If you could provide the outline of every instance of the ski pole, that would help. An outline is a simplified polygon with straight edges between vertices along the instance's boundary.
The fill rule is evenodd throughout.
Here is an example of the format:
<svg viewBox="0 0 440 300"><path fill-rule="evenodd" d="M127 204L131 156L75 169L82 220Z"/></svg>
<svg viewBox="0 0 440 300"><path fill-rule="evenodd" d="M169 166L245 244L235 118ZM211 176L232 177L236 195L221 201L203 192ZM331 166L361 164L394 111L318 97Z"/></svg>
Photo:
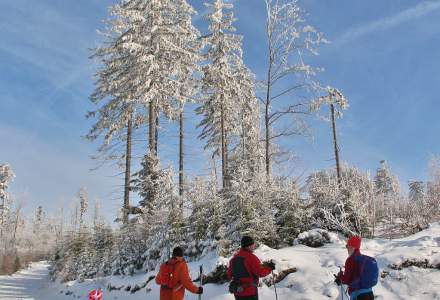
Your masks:
<svg viewBox="0 0 440 300"><path fill-rule="evenodd" d="M342 283L340 283L340 288L341 290L340 295L341 293L341 298L342 300L344 299L344 295ZM343 267L339 266L340 271L338 275L339 277L339 274L342 274L342 268Z"/></svg>
<svg viewBox="0 0 440 300"><path fill-rule="evenodd" d="M203 272L203 265L200 265L199 275L201 276L199 276L200 282L200 286L201 288L203 284L202 280ZM198 298L200 300L202 299L202 295L200 294L199 293Z"/></svg>
<svg viewBox="0 0 440 300"><path fill-rule="evenodd" d="M277 290L276 288L275 277L272 269L272 273L273 283L276 299L277 300L278 300Z"/></svg>

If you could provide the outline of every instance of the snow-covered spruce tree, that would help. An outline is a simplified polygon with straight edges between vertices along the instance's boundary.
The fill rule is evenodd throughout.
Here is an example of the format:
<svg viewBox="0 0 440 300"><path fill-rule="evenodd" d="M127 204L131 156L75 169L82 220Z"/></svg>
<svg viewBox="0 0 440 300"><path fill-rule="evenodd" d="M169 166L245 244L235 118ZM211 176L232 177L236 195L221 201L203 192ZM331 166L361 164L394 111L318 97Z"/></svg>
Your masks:
<svg viewBox="0 0 440 300"><path fill-rule="evenodd" d="M311 223L310 217L308 213L305 200L300 198L300 190L296 182L288 178L274 177L267 185L265 195L274 211L274 215L277 232L281 245L290 245L299 233L310 229Z"/></svg>
<svg viewBox="0 0 440 300"><path fill-rule="evenodd" d="M190 205L191 213L188 218L189 231L188 238L195 241L197 245L198 242L204 240L208 235L208 227L206 226L207 222L210 218L208 220L205 218L209 216L208 211L210 208L209 193L210 195L209 187L209 183L202 178L197 177L192 180L187 192L187 197L190 201Z"/></svg>
<svg viewBox="0 0 440 300"><path fill-rule="evenodd" d="M157 234L151 238L152 244L159 244L163 242L166 242L167 247L163 248L157 247L162 250L161 259L162 260L168 259L171 255L171 250L176 246L184 246L183 243L186 239L185 233L186 223L183 214L183 208L181 205L181 200L175 190L174 173L172 168L168 167L165 171L162 183L161 194L158 196L160 205L156 213L156 218L162 217L164 222L155 224L157 229L153 231ZM165 241L159 240L165 235Z"/></svg>
<svg viewBox="0 0 440 300"><path fill-rule="evenodd" d="M101 65L96 73L95 90L90 97L91 102L99 107L95 110L88 113L86 118L95 118L96 120L86 137L93 142L102 136L103 142L98 149L99 157L103 157L104 161L109 160L125 161L124 172L125 170L123 212L122 220L125 224L128 220L130 183L131 173L131 156L133 123L136 127L143 121L143 117L138 106L139 104L132 88L131 76L133 76L131 68L133 59L130 50L126 45L130 38L129 19L120 12L119 6L115 5L111 10L112 19L107 20L107 32L103 33L105 40L103 46L96 48L92 57L97 60Z"/></svg>
<svg viewBox="0 0 440 300"><path fill-rule="evenodd" d="M73 236L66 236L62 245L57 245L54 257L54 267L52 273L53 276L63 281L68 281L77 279L82 280L89 278L94 278L97 276L110 275L112 271L112 265L114 257L111 254L113 242L113 237L110 228L106 227L91 232L84 228L81 236L77 235Z"/></svg>
<svg viewBox="0 0 440 300"><path fill-rule="evenodd" d="M0 241L4 242L3 236L5 232L6 222L7 217L10 211L10 197L8 191L8 187L10 182L14 179L15 175L9 164L0 164Z"/></svg>
<svg viewBox="0 0 440 300"><path fill-rule="evenodd" d="M429 163L429 178L428 182L416 181L409 182L409 201L402 203L397 211L399 216L403 218L402 229L406 232L412 233L417 232L427 227L431 223L440 220L440 165L438 157L433 157Z"/></svg>
<svg viewBox="0 0 440 300"><path fill-rule="evenodd" d="M388 165L385 160L380 161L380 166L377 170L374 180L376 193L379 194L383 194L388 197L392 197L396 194L399 193L400 189L398 181L396 177L392 174L390 169Z"/></svg>
<svg viewBox="0 0 440 300"><path fill-rule="evenodd" d="M117 257L113 268L117 270L117 273L126 273L127 271L132 274L135 270L140 268L148 258L144 254L152 245L146 242L154 235L157 228L157 223L162 224L164 221L164 216L158 217L159 209L162 204L160 196L163 192L164 182L167 176L167 170L161 168L158 157L151 151L143 157L144 158L141 163L141 169L133 175L132 186L133 184L133 191L137 192L140 198L136 219L133 219L128 226L124 226L119 230L115 247L115 252Z"/></svg>
<svg viewBox="0 0 440 300"><path fill-rule="evenodd" d="M12 249L13 243L13 238L11 234L14 227L14 211L12 205L12 201L8 192L9 183L14 179L15 175L8 163L4 164L0 164L0 274L7 274L15 272L14 262L16 255L16 248Z"/></svg>
<svg viewBox="0 0 440 300"><path fill-rule="evenodd" d="M202 255L216 246L220 255L225 255L229 253L230 241L227 237L226 222L224 208L225 208L223 195L219 191L217 179L214 169L209 178L196 178L192 180L188 187L187 193L185 197L190 204L191 213L188 217L187 224L187 244L191 245L188 251L188 255ZM207 225L205 221L209 221Z"/></svg>
<svg viewBox="0 0 440 300"><path fill-rule="evenodd" d="M181 1L180 4L185 7L176 10L181 14L180 18L182 22L182 26L185 30L182 35L178 37L177 44L187 52L186 57L182 57L183 61L180 72L176 75L176 79L180 84L178 92L174 95L175 107L173 115L171 117L179 122L179 196L182 198L185 187L184 180L185 176L184 171L184 120L185 104L189 102L194 102L196 94L199 92L199 87L200 63L202 59L201 53L200 53L202 45L201 41L199 38L199 32L192 26L191 19L191 15L196 11L187 11L188 5L185 1ZM180 207L182 205L183 199L181 199Z"/></svg>
<svg viewBox="0 0 440 300"><path fill-rule="evenodd" d="M48 217L44 211L42 206L38 206L35 211L32 221L32 230L31 234L33 235L31 241L33 245L33 250L30 254L35 259L45 259L52 250L51 247L53 247L55 236L53 236L54 232L52 224L50 224Z"/></svg>
<svg viewBox="0 0 440 300"><path fill-rule="evenodd" d="M440 219L440 157L433 157L430 162L429 168L430 172L430 176L427 185L427 201L428 209L431 213L431 217L430 222L437 221Z"/></svg>
<svg viewBox="0 0 440 300"><path fill-rule="evenodd" d="M440 194L440 157L433 157L430 162L429 165L429 180L428 182L429 188L428 190L430 195L429 196L434 198L438 198Z"/></svg>
<svg viewBox="0 0 440 300"><path fill-rule="evenodd" d="M183 98L181 86L187 84L187 80L181 80L197 68L198 52L196 45L198 32L191 24L191 17L195 12L191 6L184 0L128 0L115 5L111 9L111 17L108 22L109 28L105 35L107 39L105 46L97 49L95 55L102 62L103 66L97 73L98 78L96 91L91 98L95 103L106 102L97 112L92 112L91 116L98 114L98 121L87 136L91 139L96 139L99 135L104 135L104 143L100 150L109 152L112 157L117 146L110 144L112 137L117 136L119 140L126 141L126 149L123 156L125 160L125 180L123 222L127 224L130 207L129 203L131 152L131 137L133 128L148 120L149 128L149 143L150 151L156 153L156 121L160 112L165 112L168 116L172 110L172 101ZM144 113L148 109L148 118Z"/></svg>
<svg viewBox="0 0 440 300"><path fill-rule="evenodd" d="M62 242L55 247L53 276L64 281L68 281L77 279L82 280L96 276L98 270L95 266L96 249L94 246L94 233L88 225L86 218L86 214L88 206L88 198L84 188L81 188L76 195L74 205L74 211L71 217L71 222L69 230L64 234Z"/></svg>
<svg viewBox="0 0 440 300"><path fill-rule="evenodd" d="M140 197L140 206L141 213L138 221L143 229L148 247L143 255L146 269L154 269L157 263L165 260L169 255L171 247L179 244L185 240L184 231L183 209L180 204L180 198L175 192L174 187L173 172L171 168L162 169L156 156L149 153L145 157L142 163L142 168L136 175L134 182L134 186Z"/></svg>
<svg viewBox="0 0 440 300"><path fill-rule="evenodd" d="M77 279L82 280L86 278L90 278L96 275L96 269L92 266L95 253L92 242L92 234L85 225L81 232L70 232L64 236L63 241L55 248L54 263L54 267L52 271L52 276L61 280L62 281L69 281Z"/></svg>
<svg viewBox="0 0 440 300"><path fill-rule="evenodd" d="M426 196L426 187L424 182L422 181L411 181L408 183L409 189L409 200L413 202L418 202L423 201L423 200Z"/></svg>
<svg viewBox="0 0 440 300"><path fill-rule="evenodd" d="M260 242L273 246L278 244L277 231L274 222L274 215L275 211L271 201L269 185L264 174L264 154L260 140L259 119L259 108L257 100L254 94L253 86L250 73L242 66L236 74L241 87L237 92L239 101L236 105L237 113L237 132L232 141L232 150L230 155L229 170L230 186L224 193L225 202L224 217L225 222L230 225L227 231L227 236L233 245L237 246L241 235L246 234L252 235Z"/></svg>
<svg viewBox="0 0 440 300"><path fill-rule="evenodd" d="M96 270L97 276L111 275L112 271L112 251L114 243L114 237L113 232L110 226L106 225L94 227L93 242L93 246L95 250L95 254L92 265Z"/></svg>
<svg viewBox="0 0 440 300"><path fill-rule="evenodd" d="M236 73L243 71L242 62L241 37L233 33L235 29L233 25L234 20L233 13L227 11L232 9L233 5L222 0L215 0L212 4L205 3L210 12L207 16L209 23L209 32L205 40L206 46L206 52L205 56L206 64L203 68L202 87L203 97L201 105L197 108L196 112L202 116L202 120L198 126L202 128L202 132L199 137L207 141L204 149L210 149L217 155L221 156L222 166L222 184L223 188L227 187L229 178L228 171L229 151L229 147L232 137L236 133L237 127L237 106L240 100L236 97L240 94L241 85L240 76L236 76Z"/></svg>
<svg viewBox="0 0 440 300"><path fill-rule="evenodd" d="M147 248L147 236L145 232L145 228L139 224L131 222L130 223L120 227L115 234L112 253L112 270L113 274L118 275L122 274L125 275L133 275L138 270L142 269L144 263L143 254Z"/></svg>
<svg viewBox="0 0 440 300"><path fill-rule="evenodd" d="M38 206L34 214L33 223L33 227L32 229L34 234L38 234L41 230L41 228L45 218L45 214L42 206Z"/></svg>
<svg viewBox="0 0 440 300"><path fill-rule="evenodd" d="M242 169L244 173L232 175L229 177L238 176L247 176L246 180L251 177L256 176L264 170L264 155L262 145L260 139L260 110L258 100L255 95L254 90L253 76L240 59L237 63L237 67L234 76L240 88L234 91L236 95L236 119L234 123L237 125L236 134L232 140L232 151L229 165L230 173L234 172L234 169Z"/></svg>
<svg viewBox="0 0 440 300"><path fill-rule="evenodd" d="M219 244L223 243L225 237L220 234L219 229L223 222L223 216L222 212L223 206L223 200L218 194L216 180L212 178L205 179L205 178L196 177L189 184L185 197L189 202L191 212L187 219L187 228L186 255L192 257L197 257L204 254L213 249Z"/></svg>
<svg viewBox="0 0 440 300"><path fill-rule="evenodd" d="M242 167L234 170L234 176L231 177L231 185L224 195L226 201L224 210L225 214L225 220L228 225L227 237L232 241L233 245L238 246L242 235L247 234L255 237L257 241L261 242L270 246L276 246L278 242L278 238L274 221L274 211L267 196L267 191L266 178L264 174L260 173L250 177L247 170Z"/></svg>
<svg viewBox="0 0 440 300"><path fill-rule="evenodd" d="M402 219L401 228L404 232L413 233L420 231L428 224L425 220L430 219L428 215L431 213L427 206L426 184L421 181L411 181L408 183L409 187L408 201L401 201L397 207L397 216Z"/></svg>
<svg viewBox="0 0 440 300"><path fill-rule="evenodd" d="M390 169L388 165L385 160L380 161L380 166L377 170L374 179L376 199L377 205L376 205L379 218L385 218L388 222L392 224L394 222L394 218L396 214L396 207L401 199L400 194L400 188L399 183L397 177L392 174Z"/></svg>
<svg viewBox="0 0 440 300"><path fill-rule="evenodd" d="M265 155L266 174L270 178L272 170L272 161L277 153L275 143L278 138L305 133L307 128L300 117L309 111L307 101L300 100L310 91L314 89L316 85L313 79L316 69L304 61L311 55L317 55L317 49L324 40L323 35L309 25L305 23L304 14L299 5L299 0L265 0L266 8L266 36L267 58L267 76L264 80L264 94L260 97L264 105Z"/></svg>
<svg viewBox="0 0 440 300"><path fill-rule="evenodd" d="M112 271L111 267L112 263L112 253L114 241L114 237L112 228L107 224L104 219L100 213L100 205L98 201L94 201L94 211L92 223L93 234L92 241L95 252L93 259L92 267L95 268L97 276L111 275Z"/></svg>
<svg viewBox="0 0 440 300"><path fill-rule="evenodd" d="M207 46L207 64L203 69L203 92L205 97L197 112L203 116L203 120L199 125L203 130L200 137L207 140L206 148L214 150L214 155L220 155L222 159L222 181L224 190L222 196L225 200L225 205L223 219L228 228L219 227L217 234L224 235L221 247L230 249L231 244L237 245L242 234L252 234L259 237L262 242L273 244L275 233L272 216L269 204L256 195L262 184L260 174L262 169L261 150L259 139L259 110L258 103L254 94L252 77L249 71L243 64L241 46L241 37L234 34L233 13L226 11L233 8L232 4L218 0L211 4L206 4L211 11L207 18L209 22L209 34L206 40ZM222 253L230 250L220 249Z"/></svg>
<svg viewBox="0 0 440 300"><path fill-rule="evenodd" d="M315 221L315 225L327 229L339 231L345 234L349 235L353 234L370 235L373 229L375 217L374 208L374 185L369 176L352 167L342 167L341 180L339 184L335 170L325 171L319 171L310 175L307 180L307 190L311 203L313 209L312 216Z"/></svg>
<svg viewBox="0 0 440 300"><path fill-rule="evenodd" d="M63 249L62 270L61 275L64 280L80 279L81 280L96 275L96 271L92 264L93 264L93 258L95 255L95 250L92 241L93 234L87 226L85 217L88 206L88 197L85 189L81 188L76 195L75 218L73 231L66 241L67 248Z"/></svg>
<svg viewBox="0 0 440 300"><path fill-rule="evenodd" d="M166 170L161 169L159 160L157 156L150 152L145 155L141 163L141 170L134 174L132 184L133 182L133 190L139 194L140 199L139 206L142 210L144 218L146 217L149 218L153 216L155 208L159 205L158 197L161 192L161 187L163 180L165 176Z"/></svg>
<svg viewBox="0 0 440 300"><path fill-rule="evenodd" d="M159 112L164 112L167 116L172 110L172 101L180 96L181 86L184 82L178 80L197 68L198 50L194 45L199 33L191 23L191 17L196 11L184 0L128 0L114 6L112 12L122 18L113 26L122 33L119 37L118 44L123 48L128 50L129 63L125 65L129 78L122 80L121 84L130 90L134 95L130 98L135 99L148 106L149 112L149 130L150 152L155 150L156 117Z"/></svg>
<svg viewBox="0 0 440 300"><path fill-rule="evenodd" d="M83 229L85 221L85 214L87 213L88 205L88 201L89 203L87 191L84 187L81 187L77 194L77 197L79 201L79 232L80 234Z"/></svg>

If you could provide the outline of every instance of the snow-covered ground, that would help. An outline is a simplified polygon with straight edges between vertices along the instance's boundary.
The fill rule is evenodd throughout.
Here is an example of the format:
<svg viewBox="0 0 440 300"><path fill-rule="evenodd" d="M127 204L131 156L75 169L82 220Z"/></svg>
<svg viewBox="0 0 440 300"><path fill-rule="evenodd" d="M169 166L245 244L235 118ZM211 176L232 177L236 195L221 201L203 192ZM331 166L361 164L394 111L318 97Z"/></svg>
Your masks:
<svg viewBox="0 0 440 300"><path fill-rule="evenodd" d="M402 239L386 240L382 239L364 240L362 248L362 252L377 258L381 272L386 274L374 289L377 299L395 300L400 299L412 299L416 300L429 299L440 299L440 224L433 224L430 228L411 236ZM332 243L320 248L311 248L301 245L294 246L277 250L262 246L255 253L263 260L274 259L277 265L276 272L292 267L297 267L298 271L289 275L277 285L278 299L340 299L340 289L333 282L333 274L338 272L338 266L343 265L346 257L346 252L343 241L335 235ZM155 272L139 274L132 277L108 277L95 280L88 280L82 283L74 282L63 284L50 282L47 275L49 267L47 263L41 262L32 264L30 268L22 271L12 276L0 276L0 299L25 299L46 300L87 299L88 292L97 287L101 287L105 290L103 300L114 299L128 299L132 300L159 299L159 290L153 280L144 288L133 294L123 290L129 285L141 284ZM206 284L203 299L222 300L232 300L233 296L227 293L227 285ZM213 270L217 264L228 261L211 254L200 261L189 263L193 278L197 278L199 265L203 264L205 270ZM398 270L391 269L389 265L398 265L407 260L423 262L438 268L421 268L412 266ZM263 285L260 289L260 299L275 299L274 288ZM106 288L109 283L113 286L119 287L124 286L121 290L109 292ZM186 299L197 299L198 296L186 293Z"/></svg>

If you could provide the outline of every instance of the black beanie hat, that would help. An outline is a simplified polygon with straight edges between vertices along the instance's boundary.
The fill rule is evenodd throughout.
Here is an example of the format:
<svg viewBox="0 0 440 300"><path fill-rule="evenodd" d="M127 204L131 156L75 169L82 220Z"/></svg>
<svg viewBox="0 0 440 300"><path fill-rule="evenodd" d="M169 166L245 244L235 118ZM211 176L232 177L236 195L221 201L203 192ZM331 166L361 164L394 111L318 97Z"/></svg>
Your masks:
<svg viewBox="0 0 440 300"><path fill-rule="evenodd" d="M180 247L176 247L173 249L172 256L175 257L183 257L183 249Z"/></svg>
<svg viewBox="0 0 440 300"><path fill-rule="evenodd" d="M241 247L243 248L253 245L255 243L253 238L249 236L243 236L241 240Z"/></svg>

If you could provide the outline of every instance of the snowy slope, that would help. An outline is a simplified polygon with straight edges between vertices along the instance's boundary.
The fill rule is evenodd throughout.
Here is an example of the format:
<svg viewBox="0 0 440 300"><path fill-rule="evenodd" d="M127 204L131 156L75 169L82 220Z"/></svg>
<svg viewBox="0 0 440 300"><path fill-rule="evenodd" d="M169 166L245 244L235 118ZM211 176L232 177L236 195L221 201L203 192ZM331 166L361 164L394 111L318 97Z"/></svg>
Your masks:
<svg viewBox="0 0 440 300"><path fill-rule="evenodd" d="M391 240L376 239L363 241L362 252L377 257L380 269L387 274L374 289L377 299L395 300L393 299L440 299L440 224L434 224L428 229L406 238ZM262 260L274 259L277 265L276 272L295 266L299 271L290 275L277 285L278 299L340 299L340 290L333 282L333 273L337 273L339 266L343 265L346 257L346 251L344 247L344 241L336 237L332 243L320 248L311 248L301 245L276 250L263 246L255 252ZM87 292L99 286L104 288L110 283L117 287L144 283L147 277L155 273L139 274L133 277L108 277L97 280L90 280L82 283L72 282L65 284L49 282L47 276L47 263L34 263L31 268L18 273L11 277L5 276L0 277L0 299L26 299L45 300L86 299ZM153 289L147 293L145 288L133 294L122 290L118 291L104 291L104 300L111 299L128 299L133 300L158 299L158 288L152 280L146 287ZM234 299L231 295L227 293L227 285L220 285L208 284L205 288L203 299L222 300ZM203 264L205 270L213 270L218 263L226 263L226 259L217 257L212 254L199 261L189 264L193 278L197 277L199 264ZM437 266L437 269L410 266L399 270L389 269L389 265L399 265L408 260ZM260 289L260 299L275 299L274 288L263 285ZM186 299L197 299L197 295L187 294Z"/></svg>

